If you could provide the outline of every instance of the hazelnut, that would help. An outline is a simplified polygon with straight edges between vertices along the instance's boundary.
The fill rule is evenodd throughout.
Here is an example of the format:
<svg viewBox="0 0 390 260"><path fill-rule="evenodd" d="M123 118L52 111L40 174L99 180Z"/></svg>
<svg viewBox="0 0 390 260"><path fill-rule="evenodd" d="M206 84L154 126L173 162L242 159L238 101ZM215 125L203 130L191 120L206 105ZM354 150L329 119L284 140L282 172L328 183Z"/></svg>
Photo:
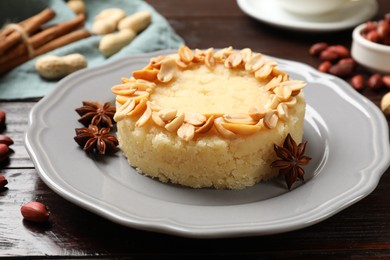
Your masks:
<svg viewBox="0 0 390 260"><path fill-rule="evenodd" d="M50 213L45 205L39 202L32 201L34 202L25 203L21 208L21 213L25 220L31 221L34 222L44 222L48 220Z"/></svg>

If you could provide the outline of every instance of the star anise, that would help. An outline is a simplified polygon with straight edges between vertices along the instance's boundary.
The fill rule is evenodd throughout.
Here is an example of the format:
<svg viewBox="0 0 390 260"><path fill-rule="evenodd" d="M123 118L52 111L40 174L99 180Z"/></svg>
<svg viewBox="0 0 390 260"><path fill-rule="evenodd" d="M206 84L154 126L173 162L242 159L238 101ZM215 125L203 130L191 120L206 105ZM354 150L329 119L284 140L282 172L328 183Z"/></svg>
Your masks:
<svg viewBox="0 0 390 260"><path fill-rule="evenodd" d="M304 155L306 147L307 141L298 145L296 143L293 139L290 134L288 134L283 144L283 147L274 144L274 149L277 156L281 159L272 162L271 167L279 168L279 174L284 175L289 190L293 183L298 179L304 182L304 169L299 166L306 165L310 162L311 158Z"/></svg>
<svg viewBox="0 0 390 260"><path fill-rule="evenodd" d="M87 126L91 124L99 126L107 126L111 128L113 127L113 122L112 124L113 117L116 111L116 108L110 106L110 102L106 102L102 104L97 102L89 101L83 101L83 106L76 109L76 112L82 117L78 121L82 123L83 125Z"/></svg>
<svg viewBox="0 0 390 260"><path fill-rule="evenodd" d="M75 128L76 134L74 140L87 152L94 152L102 155L116 151L116 146L118 145L118 141L115 136L110 134L110 128L103 128L99 129L96 125L89 125L89 128Z"/></svg>

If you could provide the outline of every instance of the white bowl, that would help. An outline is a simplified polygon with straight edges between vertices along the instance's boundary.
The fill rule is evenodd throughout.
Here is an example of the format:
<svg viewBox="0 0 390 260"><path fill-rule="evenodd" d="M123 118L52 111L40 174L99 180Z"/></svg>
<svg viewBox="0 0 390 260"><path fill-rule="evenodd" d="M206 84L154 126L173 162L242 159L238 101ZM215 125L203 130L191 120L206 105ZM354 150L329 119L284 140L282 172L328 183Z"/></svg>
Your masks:
<svg viewBox="0 0 390 260"><path fill-rule="evenodd" d="M390 73L390 46L372 42L364 38L361 34L362 29L365 27L365 24L361 24L355 28L352 34L353 39L351 51L351 54L354 60L363 66L373 71L381 73Z"/></svg>

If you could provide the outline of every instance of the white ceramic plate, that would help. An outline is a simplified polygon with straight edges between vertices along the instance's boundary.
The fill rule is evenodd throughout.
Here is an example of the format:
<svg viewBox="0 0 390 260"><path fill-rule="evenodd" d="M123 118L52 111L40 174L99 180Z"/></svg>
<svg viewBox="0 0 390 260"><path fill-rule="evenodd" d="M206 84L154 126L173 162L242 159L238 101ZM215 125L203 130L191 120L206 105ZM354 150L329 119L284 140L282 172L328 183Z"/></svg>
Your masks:
<svg viewBox="0 0 390 260"><path fill-rule="evenodd" d="M317 32L336 31L351 28L372 18L378 12L378 5L376 0L366 0L352 1L335 11L321 15L311 16L306 15L306 16L299 15L289 12L278 6L277 1L261 0L237 0L238 5L243 12L252 17L260 21L279 27L290 29L304 31Z"/></svg>
<svg viewBox="0 0 390 260"><path fill-rule="evenodd" d="M307 174L305 183L288 192L283 181L279 179L239 191L202 189L198 190L161 183L138 174L128 164L120 152L103 160L97 160L84 153L73 140L74 129L82 126L76 121L79 117L74 110L81 105L82 100L115 101L110 89L122 76L130 76L131 72L146 65L151 57L167 54L170 50L118 60L101 67L82 70L60 81L54 91L41 100L31 111L25 142L32 159L43 181L58 194L78 205L119 224L129 227L184 236L206 238L272 234L298 229L311 225L329 217L361 199L373 191L390 160L387 122L381 112L368 100L357 93L344 82L334 77L320 73L304 64L278 59L280 68L291 74L292 78L306 80L308 84L305 93L308 105L305 120L304 139L308 141L307 154L314 158L306 170Z"/></svg>

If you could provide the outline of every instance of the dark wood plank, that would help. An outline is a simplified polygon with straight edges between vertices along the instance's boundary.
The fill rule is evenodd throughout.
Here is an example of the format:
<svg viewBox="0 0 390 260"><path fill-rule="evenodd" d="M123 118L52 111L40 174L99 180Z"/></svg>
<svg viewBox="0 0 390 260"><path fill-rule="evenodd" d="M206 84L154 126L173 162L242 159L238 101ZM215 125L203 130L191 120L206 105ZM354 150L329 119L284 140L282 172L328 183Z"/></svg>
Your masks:
<svg viewBox="0 0 390 260"><path fill-rule="evenodd" d="M330 259L360 258L365 259L390 258L390 168L385 172L377 187L369 196L322 222L304 229L282 234L260 237L255 237L220 239L188 239L127 228L111 222L83 209L59 196L46 185L38 176L24 146L23 140L28 120L28 114L35 101L0 102L0 108L7 112L7 129L3 132L14 139L13 151L8 162L0 164L0 174L5 175L9 182L7 189L0 191L0 256L40 258L117 258L144 259L199 258L209 256L217 257L269 259ZM172 26L191 48L221 47L232 46L236 48L248 47L265 54L306 63L314 67L320 62L308 54L308 48L313 42L324 41L351 46L351 30L332 33L310 34L278 29L259 22L247 16L239 10L235 0L164 0L147 0L156 10L166 17ZM49 223L42 225L33 224L23 221L20 211L20 205L33 200L41 201L49 207L51 214ZM386 89L379 92L365 90L362 94L378 105ZM381 17L390 10L390 1L380 0L381 8L377 16Z"/></svg>

